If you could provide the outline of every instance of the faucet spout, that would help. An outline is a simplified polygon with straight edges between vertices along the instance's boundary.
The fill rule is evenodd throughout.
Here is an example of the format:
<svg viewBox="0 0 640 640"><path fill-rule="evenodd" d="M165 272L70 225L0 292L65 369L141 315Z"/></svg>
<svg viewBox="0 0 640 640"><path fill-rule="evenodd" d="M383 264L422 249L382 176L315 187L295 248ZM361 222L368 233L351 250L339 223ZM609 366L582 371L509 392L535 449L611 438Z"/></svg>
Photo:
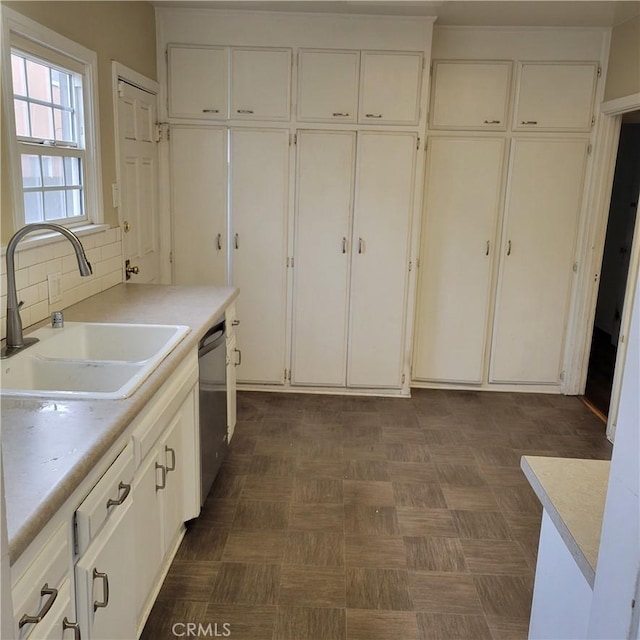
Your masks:
<svg viewBox="0 0 640 640"><path fill-rule="evenodd" d="M8 243L6 251L7 275L7 304L6 345L2 350L1 358L5 358L26 347L33 343L33 339L24 339L22 323L19 311L23 303L18 301L15 278L15 249L22 238L32 232L42 230L51 230L59 233L69 240L74 248L81 276L88 276L92 274L92 268L86 257L83 246L77 235L61 225L50 223L33 223L23 227L14 234Z"/></svg>

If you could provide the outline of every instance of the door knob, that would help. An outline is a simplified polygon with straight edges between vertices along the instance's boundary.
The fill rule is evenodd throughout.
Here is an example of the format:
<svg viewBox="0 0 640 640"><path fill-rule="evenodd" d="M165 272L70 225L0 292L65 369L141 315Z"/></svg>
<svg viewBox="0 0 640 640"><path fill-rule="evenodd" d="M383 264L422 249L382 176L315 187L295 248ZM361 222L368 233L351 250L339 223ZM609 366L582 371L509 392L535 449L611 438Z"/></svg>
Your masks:
<svg viewBox="0 0 640 640"><path fill-rule="evenodd" d="M130 265L130 261L128 258L125 262L125 272L126 280L130 279L132 274L137 275L139 274L139 267L137 266Z"/></svg>
<svg viewBox="0 0 640 640"><path fill-rule="evenodd" d="M130 231L131 227L130 223L128 221L124 221L123 224L123 229L125 233L128 233Z"/></svg>

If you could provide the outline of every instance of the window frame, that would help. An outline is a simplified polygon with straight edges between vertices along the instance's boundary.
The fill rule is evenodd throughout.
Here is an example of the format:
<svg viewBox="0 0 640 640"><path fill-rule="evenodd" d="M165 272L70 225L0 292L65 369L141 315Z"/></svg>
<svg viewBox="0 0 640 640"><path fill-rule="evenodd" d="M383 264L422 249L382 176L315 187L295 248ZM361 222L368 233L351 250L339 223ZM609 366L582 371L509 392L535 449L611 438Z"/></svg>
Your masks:
<svg viewBox="0 0 640 640"><path fill-rule="evenodd" d="M79 151L84 155L82 185L84 193L84 210L82 218L58 219L52 222L72 228L101 224L103 220L102 180L99 135L97 53L12 10L2 7L2 66L6 135L9 160L9 172L12 188L14 229L19 229L27 224L24 205L24 192L22 180L21 154L34 147L17 137L16 128L11 62L11 53L13 49L43 61L54 67L62 67L82 76L82 99L84 148L50 145L38 150L40 156L59 155L65 156L70 151Z"/></svg>

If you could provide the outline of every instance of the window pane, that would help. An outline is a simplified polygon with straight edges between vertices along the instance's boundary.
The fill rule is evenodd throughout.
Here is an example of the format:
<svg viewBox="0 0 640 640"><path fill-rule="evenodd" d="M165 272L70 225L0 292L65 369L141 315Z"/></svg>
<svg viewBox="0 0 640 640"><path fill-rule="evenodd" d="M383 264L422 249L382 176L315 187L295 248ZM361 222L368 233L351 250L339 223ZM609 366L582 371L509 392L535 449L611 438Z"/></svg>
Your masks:
<svg viewBox="0 0 640 640"><path fill-rule="evenodd" d="M30 109L32 133L32 137L48 140L54 140L52 109L41 105L33 104L29 104Z"/></svg>
<svg viewBox="0 0 640 640"><path fill-rule="evenodd" d="M28 104L22 100L14 99L14 105L16 125L16 135L21 136L30 137L29 115Z"/></svg>
<svg viewBox="0 0 640 640"><path fill-rule="evenodd" d="M81 158L76 158L64 157L65 175L65 184L69 186L81 186Z"/></svg>
<svg viewBox="0 0 640 640"><path fill-rule="evenodd" d="M55 138L57 141L74 142L72 122L72 115L69 111L65 111L58 109L53 109L54 124L55 130Z"/></svg>
<svg viewBox="0 0 640 640"><path fill-rule="evenodd" d="M67 191L67 205L68 209L67 214L69 217L74 216L83 216L83 199L82 190L77 189Z"/></svg>
<svg viewBox="0 0 640 640"><path fill-rule="evenodd" d="M27 95L25 70L24 67L24 59L12 53L11 58L12 74L13 90L14 94L17 94L25 96Z"/></svg>
<svg viewBox="0 0 640 640"><path fill-rule="evenodd" d="M51 101L50 67L28 60L26 62L28 90L29 97L49 102Z"/></svg>
<svg viewBox="0 0 640 640"><path fill-rule="evenodd" d="M63 158L58 156L42 156L42 167L44 186L64 186L65 182L64 175L64 171Z"/></svg>
<svg viewBox="0 0 640 640"><path fill-rule="evenodd" d="M42 186L42 179L40 167L40 156L23 154L21 158L23 187L27 188L40 187Z"/></svg>
<svg viewBox="0 0 640 640"><path fill-rule="evenodd" d="M71 75L55 69L51 69L52 89L52 100L55 104L70 108L71 106Z"/></svg>
<svg viewBox="0 0 640 640"><path fill-rule="evenodd" d="M43 221L43 215L42 192L25 192L24 195L25 220L26 224Z"/></svg>
<svg viewBox="0 0 640 640"><path fill-rule="evenodd" d="M61 190L49 191L44 192L45 216L45 220L53 220L66 217L65 192Z"/></svg>

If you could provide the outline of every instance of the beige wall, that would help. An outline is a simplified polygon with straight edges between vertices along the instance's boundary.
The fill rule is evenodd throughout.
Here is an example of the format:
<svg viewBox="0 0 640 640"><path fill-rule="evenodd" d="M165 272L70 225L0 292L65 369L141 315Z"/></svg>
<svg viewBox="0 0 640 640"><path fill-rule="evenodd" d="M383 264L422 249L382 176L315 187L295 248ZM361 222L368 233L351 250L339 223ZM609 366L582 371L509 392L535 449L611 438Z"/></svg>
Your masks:
<svg viewBox="0 0 640 640"><path fill-rule="evenodd" d="M623 97L640 92L640 15L614 27L612 33L609 62L604 99L605 101Z"/></svg>
<svg viewBox="0 0 640 640"><path fill-rule="evenodd" d="M115 60L156 81L155 18L153 7L148 2L126 1L71 1L20 1L5 1L1 4L14 10L96 52L98 57L99 104L104 221L112 226L118 226L118 211L112 206L111 186L116 180L114 125L111 68L111 62ZM2 170L1 224L1 242L5 245L14 230L10 196L11 192L8 171ZM5 139L3 135L2 166L6 167Z"/></svg>

